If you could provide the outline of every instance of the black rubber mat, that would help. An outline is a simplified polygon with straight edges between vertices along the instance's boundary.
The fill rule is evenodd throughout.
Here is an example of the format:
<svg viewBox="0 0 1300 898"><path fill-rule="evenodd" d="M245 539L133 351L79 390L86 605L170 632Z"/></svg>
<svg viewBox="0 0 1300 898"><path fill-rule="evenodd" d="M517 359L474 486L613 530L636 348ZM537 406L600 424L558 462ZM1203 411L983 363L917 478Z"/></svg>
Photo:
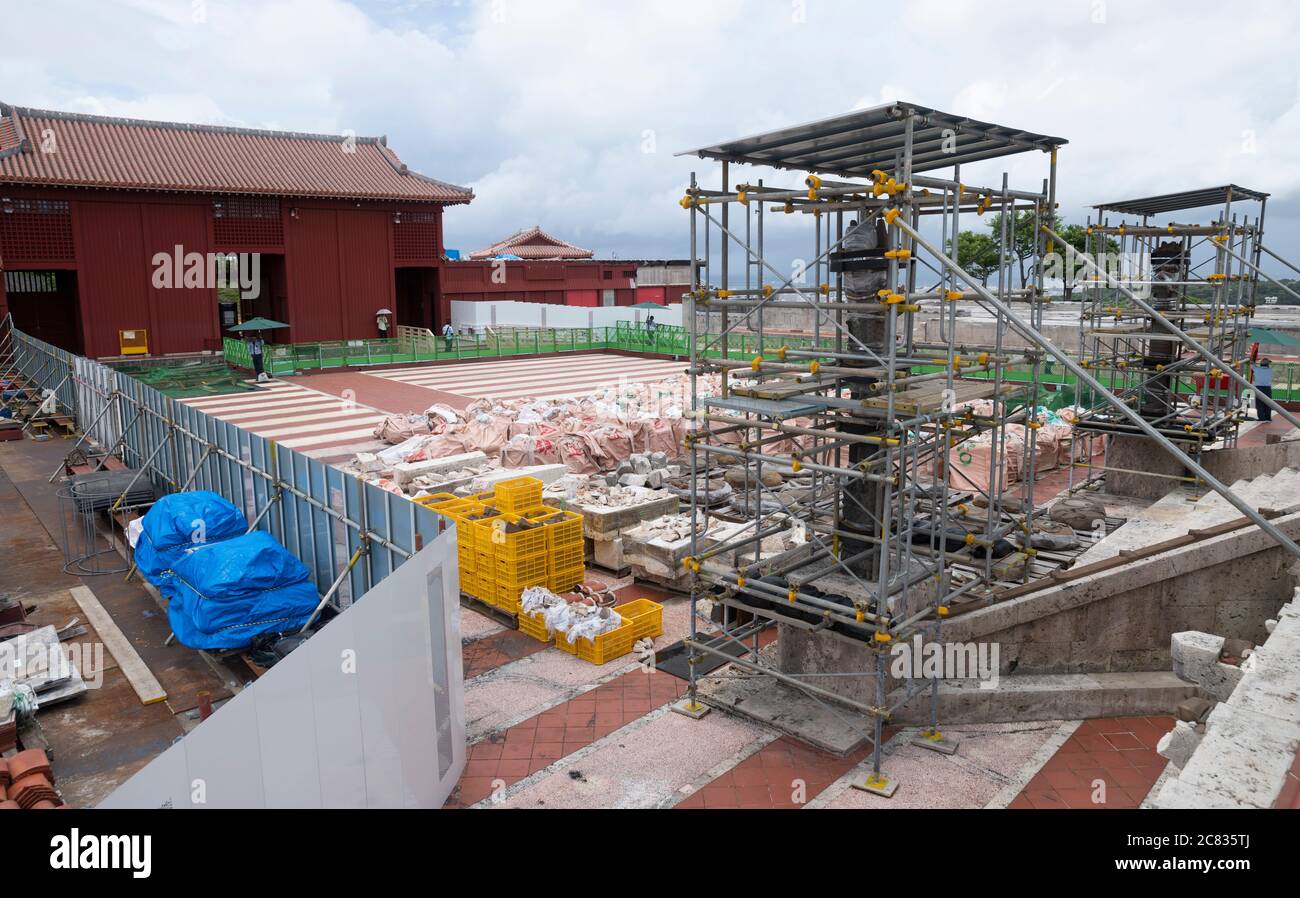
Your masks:
<svg viewBox="0 0 1300 898"><path fill-rule="evenodd" d="M657 652L655 658L656 669L689 682L688 653L684 641L678 641ZM705 644L715 648L734 658L743 655L747 649L735 639L719 636L705 641ZM710 653L698 660L695 666L697 678L716 670L727 663L726 659Z"/></svg>

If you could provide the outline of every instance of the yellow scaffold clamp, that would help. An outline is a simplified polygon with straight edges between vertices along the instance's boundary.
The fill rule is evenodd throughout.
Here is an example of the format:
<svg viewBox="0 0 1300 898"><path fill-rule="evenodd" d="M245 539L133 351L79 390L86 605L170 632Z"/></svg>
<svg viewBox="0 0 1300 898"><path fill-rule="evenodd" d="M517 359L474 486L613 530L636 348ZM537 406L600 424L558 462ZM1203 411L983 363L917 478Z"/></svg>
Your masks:
<svg viewBox="0 0 1300 898"><path fill-rule="evenodd" d="M906 249L894 249L892 250L888 250L884 253L884 257L888 259L908 260L911 256L911 251Z"/></svg>
<svg viewBox="0 0 1300 898"><path fill-rule="evenodd" d="M764 360L762 356L755 356L752 360L750 366L753 371L759 372Z"/></svg>
<svg viewBox="0 0 1300 898"><path fill-rule="evenodd" d="M820 364L819 360L813 359L809 364L809 370L812 375L817 375L820 369Z"/></svg>
<svg viewBox="0 0 1300 898"><path fill-rule="evenodd" d="M987 364L989 356L987 352L982 352L977 355L976 360L978 364L982 366Z"/></svg>
<svg viewBox="0 0 1300 898"><path fill-rule="evenodd" d="M692 208L695 204L694 198L688 194L688 195L683 196L679 203L681 207L687 209Z"/></svg>
<svg viewBox="0 0 1300 898"><path fill-rule="evenodd" d="M959 291L949 291L945 293L945 301L952 302L958 301L964 298L964 294Z"/></svg>
<svg viewBox="0 0 1300 898"><path fill-rule="evenodd" d="M976 536L972 533L967 533L964 539L965 545L970 546L974 546L976 542Z"/></svg>
<svg viewBox="0 0 1300 898"><path fill-rule="evenodd" d="M993 196L990 194L985 196L983 200L975 209L977 216L981 216L991 207L993 200Z"/></svg>
<svg viewBox="0 0 1300 898"><path fill-rule="evenodd" d="M901 213L900 209L896 207L886 210L883 217L886 224L895 224L895 221Z"/></svg>
<svg viewBox="0 0 1300 898"><path fill-rule="evenodd" d="M698 573L701 568L700 563L693 557L688 556L682 560L682 565L686 570Z"/></svg>
<svg viewBox="0 0 1300 898"><path fill-rule="evenodd" d="M717 292L717 297L721 299L725 299L731 297L731 291L726 289L719 289Z"/></svg>
<svg viewBox="0 0 1300 898"><path fill-rule="evenodd" d="M936 611L939 617L946 617L949 615L950 611L949 607L945 605L941 605L936 608Z"/></svg>
<svg viewBox="0 0 1300 898"><path fill-rule="evenodd" d="M801 471L803 466L800 458L796 456L792 457L791 468L794 473L797 473Z"/></svg>
<svg viewBox="0 0 1300 898"><path fill-rule="evenodd" d="M737 587L742 589L746 586L746 581L744 576L738 572L737 575Z"/></svg>
<svg viewBox="0 0 1300 898"><path fill-rule="evenodd" d="M881 643L887 643L892 641L892 635L885 631L879 631L874 634L874 641Z"/></svg>
<svg viewBox="0 0 1300 898"><path fill-rule="evenodd" d="M797 596L796 590L793 588L789 588L787 598L788 602L792 604L796 602Z"/></svg>
<svg viewBox="0 0 1300 898"><path fill-rule="evenodd" d="M747 205L748 203L748 195L747 191L741 190L737 194L737 201L742 204Z"/></svg>
<svg viewBox="0 0 1300 898"><path fill-rule="evenodd" d="M1210 282L1220 282L1226 280L1226 274L1222 273L1212 273L1207 276L1206 280Z"/></svg>
<svg viewBox="0 0 1300 898"><path fill-rule="evenodd" d="M954 354L952 361L951 366L954 371L958 371L962 366L963 362L960 354Z"/></svg>
<svg viewBox="0 0 1300 898"><path fill-rule="evenodd" d="M792 201L787 200L781 210L785 214L792 214L794 211L794 206Z"/></svg>
<svg viewBox="0 0 1300 898"><path fill-rule="evenodd" d="M865 612L860 608L855 610L855 620L859 623L864 622L865 618Z"/></svg>
<svg viewBox="0 0 1300 898"><path fill-rule="evenodd" d="M902 294L894 293L887 288L878 291L879 301L883 304L888 305L892 305L903 302L905 298Z"/></svg>
<svg viewBox="0 0 1300 898"><path fill-rule="evenodd" d="M778 359L783 362L785 361L788 347L783 345L777 349Z"/></svg>
<svg viewBox="0 0 1300 898"><path fill-rule="evenodd" d="M768 298L772 296L774 292L774 288L769 284L764 284L762 288L762 294L764 298Z"/></svg>
<svg viewBox="0 0 1300 898"><path fill-rule="evenodd" d="M830 293L830 287L829 283L821 283L818 288L818 292L823 296L828 296Z"/></svg>

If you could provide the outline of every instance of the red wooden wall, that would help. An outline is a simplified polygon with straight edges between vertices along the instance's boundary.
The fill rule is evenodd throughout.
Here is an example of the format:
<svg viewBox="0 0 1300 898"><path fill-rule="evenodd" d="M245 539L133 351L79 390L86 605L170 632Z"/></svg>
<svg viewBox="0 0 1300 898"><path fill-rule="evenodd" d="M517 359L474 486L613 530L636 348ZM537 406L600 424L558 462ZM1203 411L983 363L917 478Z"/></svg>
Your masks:
<svg viewBox="0 0 1300 898"><path fill-rule="evenodd" d="M73 348L93 357L118 354L118 330L146 328L152 354L192 352L220 347L219 313L215 288L153 287L154 256L182 246L183 253L259 252L264 272L283 259L286 317L292 327L280 339L298 342L325 341L376 336L375 313L382 308L395 309L395 267L438 268L442 251L441 206L424 204L358 203L287 198L227 197L0 187L14 212L0 215L0 266L9 270L75 269L83 345ZM38 216L30 209L49 209L52 201L59 214ZM9 309L0 283L0 316Z"/></svg>

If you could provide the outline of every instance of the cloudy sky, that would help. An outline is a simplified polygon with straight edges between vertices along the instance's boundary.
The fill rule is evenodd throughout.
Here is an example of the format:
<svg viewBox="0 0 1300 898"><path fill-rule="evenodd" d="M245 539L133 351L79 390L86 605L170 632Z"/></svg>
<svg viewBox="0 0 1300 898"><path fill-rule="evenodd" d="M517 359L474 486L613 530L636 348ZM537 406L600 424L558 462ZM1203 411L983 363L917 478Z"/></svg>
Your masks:
<svg viewBox="0 0 1300 898"><path fill-rule="evenodd" d="M1059 196L1066 221L1081 221L1090 203L1233 181L1269 192L1269 242L1286 255L1300 258L1300 5L1290 2L1184 2L933 0L885 4L846 0L200 0L0 0L0 19L9 38L0 51L0 100L19 105L145 118L334 133L382 134L413 169L475 189L477 201L447 214L447 245L469 250L536 223L603 256L676 257L686 254L686 214L676 204L693 168L714 177L714 165L673 155L680 150L897 99L1069 139L1060 157ZM1013 183L1036 189L1046 172L1045 156L1035 153L965 171L964 181L995 180L1009 167Z"/></svg>

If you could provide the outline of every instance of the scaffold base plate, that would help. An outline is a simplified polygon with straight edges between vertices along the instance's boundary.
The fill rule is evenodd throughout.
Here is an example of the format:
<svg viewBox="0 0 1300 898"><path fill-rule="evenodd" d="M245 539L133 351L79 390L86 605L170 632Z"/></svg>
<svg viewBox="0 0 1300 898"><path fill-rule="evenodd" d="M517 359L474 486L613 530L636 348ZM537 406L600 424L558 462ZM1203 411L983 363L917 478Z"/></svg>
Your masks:
<svg viewBox="0 0 1300 898"><path fill-rule="evenodd" d="M946 755L955 755L959 748L960 742L946 737L941 733L936 737L929 735L924 731L911 739L911 745Z"/></svg>
<svg viewBox="0 0 1300 898"><path fill-rule="evenodd" d="M882 774L878 776L869 774L852 782L852 787L859 790L889 798L893 796L898 788L898 781Z"/></svg>
<svg viewBox="0 0 1300 898"><path fill-rule="evenodd" d="M690 697L686 697L670 705L670 710L676 713L684 715L697 720L702 718L711 712L711 708L697 701L693 701Z"/></svg>

